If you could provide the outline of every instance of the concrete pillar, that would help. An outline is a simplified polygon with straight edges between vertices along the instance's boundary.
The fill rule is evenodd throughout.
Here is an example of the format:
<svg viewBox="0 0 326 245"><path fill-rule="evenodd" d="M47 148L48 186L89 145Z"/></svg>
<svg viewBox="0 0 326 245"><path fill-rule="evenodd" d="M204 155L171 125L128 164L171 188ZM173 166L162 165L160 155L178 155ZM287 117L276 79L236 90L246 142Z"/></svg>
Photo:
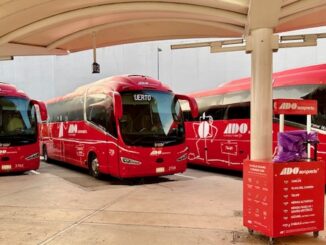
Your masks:
<svg viewBox="0 0 326 245"><path fill-rule="evenodd" d="M251 89L251 160L270 160L272 157L272 53L273 55L272 46L272 40L273 30L268 28L262 28L251 31L252 43L252 47L251 68L252 72Z"/></svg>

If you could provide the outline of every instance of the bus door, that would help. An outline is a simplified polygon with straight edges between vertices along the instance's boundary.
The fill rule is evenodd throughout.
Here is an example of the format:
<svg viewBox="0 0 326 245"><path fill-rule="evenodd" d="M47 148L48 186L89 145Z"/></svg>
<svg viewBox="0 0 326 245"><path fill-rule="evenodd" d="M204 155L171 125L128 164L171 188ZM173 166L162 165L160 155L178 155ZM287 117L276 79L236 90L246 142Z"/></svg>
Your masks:
<svg viewBox="0 0 326 245"><path fill-rule="evenodd" d="M47 149L46 149L48 154L50 158L53 158L60 161L64 160L63 155L63 149L64 145L63 141L65 138L67 134L67 117L63 116L66 115L66 114L64 110L65 108L64 104L60 102L61 103L48 104L48 110L50 113L49 123L47 125L47 130L48 134L47 134L49 138L46 144Z"/></svg>
<svg viewBox="0 0 326 245"><path fill-rule="evenodd" d="M61 121L58 125L57 129L58 131L58 136L54 141L54 152L58 159L62 161L65 161L64 152L64 142L67 137L66 136L67 134L68 124L67 122L63 122Z"/></svg>
<svg viewBox="0 0 326 245"><path fill-rule="evenodd" d="M110 174L114 176L119 176L119 169L118 165L119 159L118 155L119 155L116 120L114 113L113 104L113 100L111 96L107 94L99 93L95 90L93 94L92 91L88 91L86 102L86 113L87 121L96 126L97 130L88 132L88 137L92 139L96 145L94 145L94 151L98 154L98 158L100 166L100 171Z"/></svg>
<svg viewBox="0 0 326 245"><path fill-rule="evenodd" d="M242 166L243 160L249 156L250 150L250 143L249 124L249 120L230 120L225 123L223 134L223 142L221 142L221 152L225 157L229 168L241 170Z"/></svg>
<svg viewBox="0 0 326 245"><path fill-rule="evenodd" d="M227 164L228 164L228 168L240 170L242 169L243 160L249 156L250 150L250 106L249 102L240 103L234 104L229 105L225 113L225 123L223 129L223 142L221 142L221 152L224 156Z"/></svg>
<svg viewBox="0 0 326 245"><path fill-rule="evenodd" d="M46 123L48 124L43 124L42 127L43 132L42 133L44 137L44 135L49 138L45 139L44 140L46 144L46 148L47 154L51 155L51 156L55 155L54 150L55 145L54 143L54 139L55 141L53 134L54 136L54 127L56 127L56 124L54 123Z"/></svg>
<svg viewBox="0 0 326 245"><path fill-rule="evenodd" d="M82 137L87 132L84 128L84 123L72 121L70 122L65 124L66 126L66 131L67 133L64 140L62 140L61 147L62 155L62 159L63 157L64 161L69 162L76 165L82 165L84 164L83 159L85 152L84 148L85 148Z"/></svg>
<svg viewBox="0 0 326 245"><path fill-rule="evenodd" d="M212 117L204 112L199 118L199 121L192 121L191 123L187 123L186 128L188 145L190 150L189 156L189 160L198 163L208 164L208 156L214 143L214 139L217 132L212 124Z"/></svg>
<svg viewBox="0 0 326 245"><path fill-rule="evenodd" d="M224 132L225 126L226 128L227 121L223 120L215 120L213 124L213 125L217 130L217 134L213 141L213 142L208 149L208 154L209 152L208 158L208 162L213 166L219 167L223 167L228 166L229 162L229 151L230 143L225 137ZM226 153L225 149L229 150Z"/></svg>
<svg viewBox="0 0 326 245"><path fill-rule="evenodd" d="M85 141L87 137L88 132L84 120L84 95L78 95L67 99L62 102L66 108L65 110L63 128L64 136L61 145L62 159L63 157L64 161L72 163L72 164L84 166L85 161L84 161L86 153L85 152Z"/></svg>
<svg viewBox="0 0 326 245"><path fill-rule="evenodd" d="M207 132L205 135L203 143L204 143L203 149L206 149L204 157L205 157L205 161L207 165L216 166L223 166L226 160L224 155L221 152L221 142L223 142L223 133L221 128L223 128L223 119L225 111L225 107L221 106L209 109L206 113L201 116L205 120L201 124L207 128Z"/></svg>
<svg viewBox="0 0 326 245"><path fill-rule="evenodd" d="M106 157L107 161L106 159L107 165L106 163L107 170L110 175L116 176L120 176L119 165L119 150L118 145L119 143L116 137L111 136L113 135L107 135L107 142L106 153L107 151ZM116 136L117 136L114 131L113 133Z"/></svg>
<svg viewBox="0 0 326 245"><path fill-rule="evenodd" d="M49 139L46 145L47 147L47 152L50 158L53 158L57 160L62 160L62 147L63 143L62 143L64 128L64 123L59 121L59 122L48 124L48 133Z"/></svg>
<svg viewBox="0 0 326 245"><path fill-rule="evenodd" d="M205 162L209 165L214 164L215 160L218 156L218 146L219 142L218 131L217 123L213 121L213 117L210 115L205 115L204 121L202 121L200 126L202 126L199 131L200 133L200 130L203 137L204 135L202 145L203 151L203 155ZM205 133L204 131L205 129L203 131L203 128L207 128Z"/></svg>

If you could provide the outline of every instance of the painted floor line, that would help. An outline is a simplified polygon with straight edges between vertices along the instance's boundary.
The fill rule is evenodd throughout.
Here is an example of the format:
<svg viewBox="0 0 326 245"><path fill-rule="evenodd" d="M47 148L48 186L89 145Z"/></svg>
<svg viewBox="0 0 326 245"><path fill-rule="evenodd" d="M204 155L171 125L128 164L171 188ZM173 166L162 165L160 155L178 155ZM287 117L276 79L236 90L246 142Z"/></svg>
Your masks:
<svg viewBox="0 0 326 245"><path fill-rule="evenodd" d="M197 177L190 176L182 174L174 174L177 176L188 178L193 179L197 179Z"/></svg>
<svg viewBox="0 0 326 245"><path fill-rule="evenodd" d="M41 173L34 170L31 170L30 172L34 174L39 175Z"/></svg>

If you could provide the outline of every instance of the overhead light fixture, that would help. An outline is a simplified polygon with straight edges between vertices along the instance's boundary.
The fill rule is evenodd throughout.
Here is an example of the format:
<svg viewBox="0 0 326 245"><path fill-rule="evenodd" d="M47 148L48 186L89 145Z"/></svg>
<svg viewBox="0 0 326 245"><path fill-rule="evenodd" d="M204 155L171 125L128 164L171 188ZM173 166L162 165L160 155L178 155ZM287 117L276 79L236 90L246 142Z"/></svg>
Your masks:
<svg viewBox="0 0 326 245"><path fill-rule="evenodd" d="M100 66L96 61L96 32L93 32L92 34L93 50L93 58L92 71L93 75L95 73L100 73Z"/></svg>
<svg viewBox="0 0 326 245"><path fill-rule="evenodd" d="M192 43L180 44L171 45L171 49L182 49L191 48L210 47L211 53L224 52L240 51L244 50L249 54L252 50L252 39L250 35L246 39L242 38L238 39L223 40L207 42ZM302 47L313 46L317 46L317 39L326 38L326 33L319 33L315 34L307 34L297 35L283 36L279 37L277 34L272 37L272 47L273 51L277 51L280 48Z"/></svg>
<svg viewBox="0 0 326 245"><path fill-rule="evenodd" d="M160 62L159 57L159 53L162 52L162 49L158 47L157 48L157 78L159 81L160 77L159 79L160 71L159 67L160 69L159 65L160 67L159 60Z"/></svg>

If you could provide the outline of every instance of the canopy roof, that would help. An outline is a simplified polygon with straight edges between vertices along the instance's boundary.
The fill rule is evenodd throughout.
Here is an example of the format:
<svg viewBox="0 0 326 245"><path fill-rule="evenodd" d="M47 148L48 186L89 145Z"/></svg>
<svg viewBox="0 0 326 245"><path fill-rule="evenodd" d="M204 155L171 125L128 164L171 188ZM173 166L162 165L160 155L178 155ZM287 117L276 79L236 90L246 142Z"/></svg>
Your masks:
<svg viewBox="0 0 326 245"><path fill-rule="evenodd" d="M311 27L322 26L326 24L326 0L206 0L154 0L150 1L144 0L80 0L76 1L58 0L0 0L0 57L20 55L58 54L65 54L92 48L92 33L96 33L96 43L97 47L144 41L189 38L202 38L241 37L249 34L251 30L264 27L273 28L276 33Z"/></svg>

